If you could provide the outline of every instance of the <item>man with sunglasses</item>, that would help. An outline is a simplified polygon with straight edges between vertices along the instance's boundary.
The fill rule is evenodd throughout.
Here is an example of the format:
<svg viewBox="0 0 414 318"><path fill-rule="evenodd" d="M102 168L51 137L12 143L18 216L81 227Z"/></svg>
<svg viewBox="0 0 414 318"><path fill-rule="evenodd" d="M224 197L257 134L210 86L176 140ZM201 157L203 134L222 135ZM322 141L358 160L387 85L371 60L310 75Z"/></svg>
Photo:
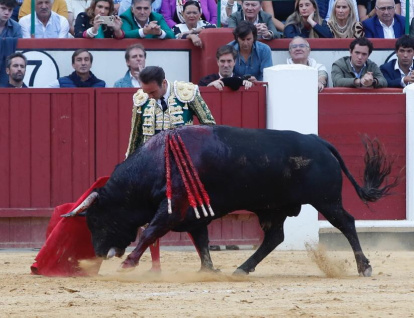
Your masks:
<svg viewBox="0 0 414 318"><path fill-rule="evenodd" d="M392 39L401 37L405 32L405 17L404 17L395 13L395 4L394 0L377 0L375 10L376 14L377 15L373 17L364 21L363 22L365 33L366 38L385 38Z"/></svg>

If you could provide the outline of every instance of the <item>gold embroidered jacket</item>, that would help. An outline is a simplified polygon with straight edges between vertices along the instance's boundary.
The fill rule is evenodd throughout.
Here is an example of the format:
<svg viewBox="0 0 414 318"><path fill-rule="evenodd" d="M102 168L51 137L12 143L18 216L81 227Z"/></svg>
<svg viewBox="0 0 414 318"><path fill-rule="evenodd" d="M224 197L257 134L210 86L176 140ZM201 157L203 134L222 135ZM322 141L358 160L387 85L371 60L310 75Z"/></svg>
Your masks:
<svg viewBox="0 0 414 318"><path fill-rule="evenodd" d="M128 147L126 157L133 153L140 145L144 143L156 134L163 130L172 129L185 125L193 125L193 116L196 115L201 124L208 124L212 125L216 124L214 119L207 105L201 96L197 86L192 83L176 81L173 83L169 82L170 94L167 102L168 108L164 113L155 100L156 99L150 99L147 94L140 89L133 95L133 103L131 129Z"/></svg>

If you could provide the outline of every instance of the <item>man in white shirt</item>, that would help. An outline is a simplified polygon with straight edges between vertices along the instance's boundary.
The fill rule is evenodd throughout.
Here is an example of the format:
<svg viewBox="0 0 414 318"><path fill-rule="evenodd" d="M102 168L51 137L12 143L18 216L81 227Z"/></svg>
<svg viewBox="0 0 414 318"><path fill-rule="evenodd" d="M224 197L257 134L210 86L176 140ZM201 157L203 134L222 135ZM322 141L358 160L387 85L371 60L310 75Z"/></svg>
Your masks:
<svg viewBox="0 0 414 318"><path fill-rule="evenodd" d="M125 54L125 58L128 69L124 77L116 81L114 85L115 88L122 88L131 87L140 88L141 86L139 82L139 75L141 71L145 66L146 58L146 52L144 47L140 44L136 44L129 46L126 50Z"/></svg>
<svg viewBox="0 0 414 318"><path fill-rule="evenodd" d="M369 19L367 19L362 22L364 29L366 38L387 38L391 39L398 38L405 34L405 17L400 15L396 14L395 10L396 8L394 0L377 0L375 10L376 8L376 16Z"/></svg>
<svg viewBox="0 0 414 318"><path fill-rule="evenodd" d="M328 75L327 70L325 66L316 62L314 59L309 57L311 49L308 41L301 37L297 36L290 42L289 46L289 50L290 58L287 59L287 64L302 64L314 68L318 70L318 91L321 92L327 85L328 79Z"/></svg>
<svg viewBox="0 0 414 318"><path fill-rule="evenodd" d="M56 13L51 10L53 2L53 0L35 0L35 38L68 38L69 26L68 20L64 17ZM19 23L22 29L23 38L31 38L31 15L26 15L19 20Z"/></svg>

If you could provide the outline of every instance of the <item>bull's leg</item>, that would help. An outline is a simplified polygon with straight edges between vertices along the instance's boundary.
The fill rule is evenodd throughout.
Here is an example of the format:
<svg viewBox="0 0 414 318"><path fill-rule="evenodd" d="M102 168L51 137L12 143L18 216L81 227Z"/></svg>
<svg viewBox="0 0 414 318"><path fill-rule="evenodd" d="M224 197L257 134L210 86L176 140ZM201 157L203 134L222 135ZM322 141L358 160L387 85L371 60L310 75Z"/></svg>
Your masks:
<svg viewBox="0 0 414 318"><path fill-rule="evenodd" d="M200 258L201 262L201 266L200 271L217 271L213 267L213 265L209 251L208 245L209 243L208 234L208 230L207 226L202 226L188 233L191 238Z"/></svg>
<svg viewBox="0 0 414 318"><path fill-rule="evenodd" d="M165 235L170 229L165 225L150 224L143 232L139 241L135 249L128 255L126 259L122 262L121 267L122 270L130 270L137 266L140 258L148 247L153 244L161 237Z"/></svg>
<svg viewBox="0 0 414 318"><path fill-rule="evenodd" d="M264 232L264 239L262 243L252 256L240 266L236 270L234 273L239 275L243 274L247 274L250 272L254 272L256 266L284 240L284 235L283 226L286 216L278 216L271 219L265 219L259 215L260 223Z"/></svg>
<svg viewBox="0 0 414 318"><path fill-rule="evenodd" d="M355 257L357 265L358 272L360 276L370 277L372 273L372 267L370 266L369 261L365 256L362 250L357 234L355 226L355 221L354 217L347 212L342 206L341 204L331 204L333 205L314 206L331 224L337 228L342 232L349 242L353 250Z"/></svg>

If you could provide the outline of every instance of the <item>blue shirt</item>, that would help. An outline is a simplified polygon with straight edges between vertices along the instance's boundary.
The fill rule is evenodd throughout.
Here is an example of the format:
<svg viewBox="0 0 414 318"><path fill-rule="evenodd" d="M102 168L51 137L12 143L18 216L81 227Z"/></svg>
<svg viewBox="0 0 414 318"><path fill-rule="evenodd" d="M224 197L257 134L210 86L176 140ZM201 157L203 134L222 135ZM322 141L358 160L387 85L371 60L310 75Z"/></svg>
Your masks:
<svg viewBox="0 0 414 318"><path fill-rule="evenodd" d="M233 46L237 50L238 54L233 72L234 76L241 77L248 74L255 77L257 80L262 81L263 79L263 70L264 68L273 66L271 51L270 47L266 44L256 41L253 44L252 51L246 62L240 54L240 50L239 45L237 41L233 41L228 44Z"/></svg>
<svg viewBox="0 0 414 318"><path fill-rule="evenodd" d="M8 37L15 38L22 38L22 34L21 27L17 22L9 18L3 30L0 34L0 38L4 38Z"/></svg>

